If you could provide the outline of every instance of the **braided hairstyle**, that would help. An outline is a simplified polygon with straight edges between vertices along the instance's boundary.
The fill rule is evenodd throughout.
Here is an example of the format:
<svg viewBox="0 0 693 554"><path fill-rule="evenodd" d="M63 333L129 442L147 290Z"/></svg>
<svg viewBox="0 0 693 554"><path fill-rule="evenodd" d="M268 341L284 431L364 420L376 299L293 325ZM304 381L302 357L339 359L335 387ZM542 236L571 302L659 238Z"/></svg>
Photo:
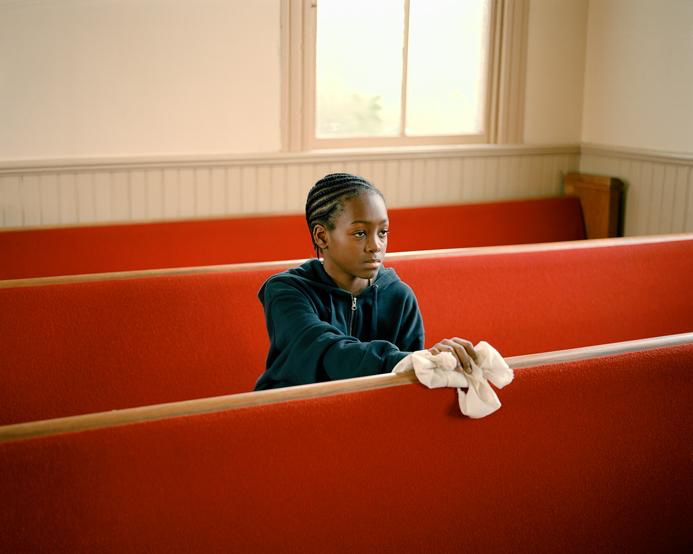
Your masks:
<svg viewBox="0 0 693 554"><path fill-rule="evenodd" d="M308 193L305 210L312 243L318 258L320 254L320 249L313 236L314 226L321 224L330 230L334 229L334 222L344 208L344 201L361 195L363 193L376 193L384 200L382 193L368 181L361 177L345 173L333 173L327 175L315 183Z"/></svg>

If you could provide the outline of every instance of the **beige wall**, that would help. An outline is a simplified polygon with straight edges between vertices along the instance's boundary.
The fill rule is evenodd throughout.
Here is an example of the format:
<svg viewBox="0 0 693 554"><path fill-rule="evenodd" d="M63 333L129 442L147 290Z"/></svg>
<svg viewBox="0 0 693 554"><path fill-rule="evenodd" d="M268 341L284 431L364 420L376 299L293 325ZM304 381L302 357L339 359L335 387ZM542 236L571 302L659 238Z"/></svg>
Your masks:
<svg viewBox="0 0 693 554"><path fill-rule="evenodd" d="M60 0L36 0L28 1L0 1L0 118L4 123L0 138L0 161L36 159L272 152L280 150L280 55L279 0L202 0L198 1ZM585 26L587 0L531 0L525 124L526 143L577 143L580 139Z"/></svg>
<svg viewBox="0 0 693 554"><path fill-rule="evenodd" d="M526 143L580 143L581 131L586 30L587 24L588 0L530 0L526 90L525 99L525 127L524 138Z"/></svg>
<svg viewBox="0 0 693 554"><path fill-rule="evenodd" d="M234 152L269 152L279 150L280 69L279 6L278 0L200 0L192 1L148 0L59 0L0 1L0 160L183 154L189 155Z"/></svg>
<svg viewBox="0 0 693 554"><path fill-rule="evenodd" d="M693 0L592 0L589 4L582 140L586 142L676 152L693 152Z"/></svg>
<svg viewBox="0 0 693 554"><path fill-rule="evenodd" d="M31 159L277 152L280 148L280 57L279 0L203 0L197 1L67 0L1 0L0 5L0 161ZM693 152L693 0L530 0L524 139L531 144L586 142L683 152Z"/></svg>

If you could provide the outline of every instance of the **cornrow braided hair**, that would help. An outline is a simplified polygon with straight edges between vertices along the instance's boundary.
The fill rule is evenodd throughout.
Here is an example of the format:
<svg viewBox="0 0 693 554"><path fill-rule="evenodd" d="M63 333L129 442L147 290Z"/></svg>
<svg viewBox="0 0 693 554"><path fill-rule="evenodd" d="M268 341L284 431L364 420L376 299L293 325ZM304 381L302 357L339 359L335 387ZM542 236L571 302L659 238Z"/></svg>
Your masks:
<svg viewBox="0 0 693 554"><path fill-rule="evenodd" d="M320 248L315 242L313 235L313 229L318 224L322 224L328 229L334 229L334 222L343 209L344 200L358 196L365 192L377 193L383 199L382 193L377 188L364 178L346 173L333 173L327 175L315 183L308 193L306 204L306 219L309 229L312 243L318 258L320 254Z"/></svg>

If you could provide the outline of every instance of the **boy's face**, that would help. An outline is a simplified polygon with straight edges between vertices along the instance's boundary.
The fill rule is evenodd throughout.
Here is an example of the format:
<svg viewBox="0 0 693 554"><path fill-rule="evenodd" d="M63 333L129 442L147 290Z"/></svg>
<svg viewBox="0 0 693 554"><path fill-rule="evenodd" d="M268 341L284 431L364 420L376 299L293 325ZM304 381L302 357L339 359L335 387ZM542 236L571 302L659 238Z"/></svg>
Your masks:
<svg viewBox="0 0 693 554"><path fill-rule="evenodd" d="M367 285L367 280L375 278L385 255L387 244L388 220L387 211L383 200L377 193L364 193L359 196L344 201L343 210L334 222L334 229L326 231L325 239L328 247L323 249L325 269L341 288L355 292L359 291Z"/></svg>

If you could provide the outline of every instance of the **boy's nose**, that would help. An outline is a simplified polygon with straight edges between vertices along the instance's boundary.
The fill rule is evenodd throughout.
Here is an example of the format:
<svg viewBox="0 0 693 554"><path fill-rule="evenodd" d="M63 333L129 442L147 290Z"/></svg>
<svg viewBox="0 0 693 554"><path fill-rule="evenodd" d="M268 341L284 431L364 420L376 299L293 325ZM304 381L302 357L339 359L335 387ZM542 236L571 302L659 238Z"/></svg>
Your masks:
<svg viewBox="0 0 693 554"><path fill-rule="evenodd" d="M368 252L378 252L382 250L382 242L379 238L375 237L371 237L367 242L366 247Z"/></svg>

